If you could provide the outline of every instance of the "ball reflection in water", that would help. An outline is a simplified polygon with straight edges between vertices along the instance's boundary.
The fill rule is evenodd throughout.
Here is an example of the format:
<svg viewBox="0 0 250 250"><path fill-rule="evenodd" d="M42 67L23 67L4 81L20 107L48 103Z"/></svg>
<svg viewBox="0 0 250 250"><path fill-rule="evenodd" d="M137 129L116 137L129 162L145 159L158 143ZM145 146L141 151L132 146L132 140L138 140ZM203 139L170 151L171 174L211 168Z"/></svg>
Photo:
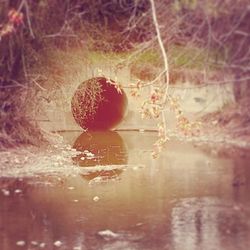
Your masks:
<svg viewBox="0 0 250 250"><path fill-rule="evenodd" d="M93 131L82 133L76 140L73 146L76 150L82 152L82 153L72 159L78 166L85 167L105 166L106 167L92 168L97 170L87 172L83 175L86 179L90 180L99 177L107 179L115 178L123 172L121 165L127 164L128 158L126 146L121 136L117 132L113 131Z"/></svg>
<svg viewBox="0 0 250 250"><path fill-rule="evenodd" d="M78 125L85 129L96 130L107 130L113 128L121 122L125 114L127 106L127 98L125 92L116 88L114 82L103 77L96 77L83 82L77 89L72 99L71 105L72 111L74 118Z"/></svg>

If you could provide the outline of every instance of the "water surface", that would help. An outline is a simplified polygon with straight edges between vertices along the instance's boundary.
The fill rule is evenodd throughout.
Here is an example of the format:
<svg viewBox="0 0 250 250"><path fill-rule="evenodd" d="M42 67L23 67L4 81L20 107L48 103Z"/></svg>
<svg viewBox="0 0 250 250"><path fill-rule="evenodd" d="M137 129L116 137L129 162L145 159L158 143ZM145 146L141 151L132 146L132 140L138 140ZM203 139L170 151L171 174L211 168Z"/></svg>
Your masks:
<svg viewBox="0 0 250 250"><path fill-rule="evenodd" d="M83 153L79 156L71 160L88 171L76 176L56 175L51 174L38 177L4 178L0 179L0 250L30 249L84 249L88 250L95 249L148 249L193 250L250 249L250 171L249 158L241 154L230 159L230 155L220 156L213 150L201 148L189 143L170 141L159 159L153 160L150 153L153 144L157 137L155 133L121 132L109 132L82 134L78 132L62 133L66 141ZM107 164L111 167L93 167L97 164L102 166Z"/></svg>

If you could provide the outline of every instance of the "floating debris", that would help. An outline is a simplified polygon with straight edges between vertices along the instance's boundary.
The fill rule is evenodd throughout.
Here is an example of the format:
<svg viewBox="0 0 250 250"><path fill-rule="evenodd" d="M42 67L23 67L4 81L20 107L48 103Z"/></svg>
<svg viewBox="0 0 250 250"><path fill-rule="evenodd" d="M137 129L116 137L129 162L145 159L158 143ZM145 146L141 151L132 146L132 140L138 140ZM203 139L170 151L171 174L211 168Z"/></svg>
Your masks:
<svg viewBox="0 0 250 250"><path fill-rule="evenodd" d="M89 180L89 185L92 185L94 183L98 183L103 182L103 178L99 176L94 178L90 181Z"/></svg>
<svg viewBox="0 0 250 250"><path fill-rule="evenodd" d="M84 150L82 153L85 155L80 158L81 160L85 160L87 157L87 159L91 159L95 158L95 155L91 152L87 150Z"/></svg>
<svg viewBox="0 0 250 250"><path fill-rule="evenodd" d="M17 189L13 192L17 194L22 193L22 190L21 189Z"/></svg>
<svg viewBox="0 0 250 250"><path fill-rule="evenodd" d="M10 195L10 191L6 189L2 189L2 192L4 196L9 196Z"/></svg>
<svg viewBox="0 0 250 250"><path fill-rule="evenodd" d="M115 233L110 230L106 229L108 230L99 231L98 234L98 235L103 237L106 238L115 238L119 237L119 234Z"/></svg>
<svg viewBox="0 0 250 250"><path fill-rule="evenodd" d="M70 190L74 190L76 188L72 186L69 186L68 189Z"/></svg>
<svg viewBox="0 0 250 250"><path fill-rule="evenodd" d="M74 200L72 201L76 203L80 201L78 199L74 199Z"/></svg>
<svg viewBox="0 0 250 250"><path fill-rule="evenodd" d="M31 245L36 246L38 245L38 242L36 241L31 241Z"/></svg>
<svg viewBox="0 0 250 250"><path fill-rule="evenodd" d="M86 157L87 159L91 159L95 158L95 155L93 153L89 152L87 154L86 152Z"/></svg>
<svg viewBox="0 0 250 250"><path fill-rule="evenodd" d="M82 250L81 246L77 246L72 248L74 249L72 250Z"/></svg>
<svg viewBox="0 0 250 250"><path fill-rule="evenodd" d="M91 160L95 158L94 156L87 156L86 158L89 160Z"/></svg>
<svg viewBox="0 0 250 250"><path fill-rule="evenodd" d="M143 223L141 222L137 222L139 223L136 223L137 228L138 227L143 225Z"/></svg>
<svg viewBox="0 0 250 250"><path fill-rule="evenodd" d="M18 246L24 246L26 244L25 241L24 241L20 240L22 241L17 241L16 244Z"/></svg>
<svg viewBox="0 0 250 250"><path fill-rule="evenodd" d="M96 195L93 199L93 201L97 202L98 201L101 199L97 196Z"/></svg>
<svg viewBox="0 0 250 250"><path fill-rule="evenodd" d="M42 242L42 243L39 244L40 249L41 248L43 248L47 245L46 244Z"/></svg>
<svg viewBox="0 0 250 250"><path fill-rule="evenodd" d="M55 241L54 244L54 246L58 247L62 246L63 243L60 241Z"/></svg>

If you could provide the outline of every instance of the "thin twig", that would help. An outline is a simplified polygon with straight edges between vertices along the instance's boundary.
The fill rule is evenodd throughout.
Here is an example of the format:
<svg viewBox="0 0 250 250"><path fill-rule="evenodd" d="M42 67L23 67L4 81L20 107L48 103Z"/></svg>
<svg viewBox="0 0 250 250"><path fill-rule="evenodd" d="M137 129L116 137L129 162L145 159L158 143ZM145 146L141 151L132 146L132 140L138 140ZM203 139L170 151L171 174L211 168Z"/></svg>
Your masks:
<svg viewBox="0 0 250 250"><path fill-rule="evenodd" d="M29 6L27 1L24 1L25 5L26 15L29 29L31 37L34 39L35 37L31 24L30 17Z"/></svg>
<svg viewBox="0 0 250 250"><path fill-rule="evenodd" d="M152 13L153 22L156 30L157 38L161 51L164 63L165 81L166 87L165 85L165 90L163 98L163 104L165 104L168 97L169 78L169 70L167 54L164 46L160 30L156 12L155 4L154 0L150 0ZM165 140L167 137L167 132L165 112L163 109L161 113L162 115L162 120L164 128L164 134Z"/></svg>
<svg viewBox="0 0 250 250"><path fill-rule="evenodd" d="M160 30L156 12L155 4L154 0L150 0L152 12L153 21L155 26L157 37L158 42L162 53L164 63L165 73L166 78L165 79L166 87L165 96L164 94L164 99L168 98L167 97L167 93L169 84L169 70L167 54L164 46Z"/></svg>

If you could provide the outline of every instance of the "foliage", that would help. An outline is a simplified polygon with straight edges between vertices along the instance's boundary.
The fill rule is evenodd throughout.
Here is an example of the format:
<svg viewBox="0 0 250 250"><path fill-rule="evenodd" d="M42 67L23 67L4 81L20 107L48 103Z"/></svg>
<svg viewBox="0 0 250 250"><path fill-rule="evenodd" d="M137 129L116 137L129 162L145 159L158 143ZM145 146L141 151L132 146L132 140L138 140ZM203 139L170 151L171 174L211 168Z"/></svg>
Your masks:
<svg viewBox="0 0 250 250"><path fill-rule="evenodd" d="M39 111L39 103L40 93L55 88L51 83L65 84L59 71L68 67L62 65L71 61L66 58L56 63L57 57L53 58L56 52L61 54L60 60L65 56L64 52L77 48L84 49L86 58L81 60L98 61L103 57L115 61L115 67L129 67L132 75L138 77L138 82L131 83L131 94L137 96L143 86L152 88L145 105L144 113L156 119L162 109L171 108L176 113L180 130L189 130L193 126L182 117L178 117L179 111L173 99L167 95L167 88L164 77L166 72L157 40L157 34L152 17L152 8L150 1L140 0L119 0L105 1L75 0L77 1L63 0L56 1L44 0L35 1L30 0L0 1L0 125L0 145L14 145L18 143L36 143L37 138L42 139L42 134L34 121L35 114ZM222 84L229 79L236 84L235 93L239 93L239 86L249 83L250 77L250 52L249 48L250 38L249 34L250 8L246 0L229 1L215 0L200 1L196 0L155 0L156 12L159 23L158 27L168 56L170 84L178 83L179 79L200 84ZM240 92L238 100L248 92ZM162 130L161 124L158 131Z"/></svg>

